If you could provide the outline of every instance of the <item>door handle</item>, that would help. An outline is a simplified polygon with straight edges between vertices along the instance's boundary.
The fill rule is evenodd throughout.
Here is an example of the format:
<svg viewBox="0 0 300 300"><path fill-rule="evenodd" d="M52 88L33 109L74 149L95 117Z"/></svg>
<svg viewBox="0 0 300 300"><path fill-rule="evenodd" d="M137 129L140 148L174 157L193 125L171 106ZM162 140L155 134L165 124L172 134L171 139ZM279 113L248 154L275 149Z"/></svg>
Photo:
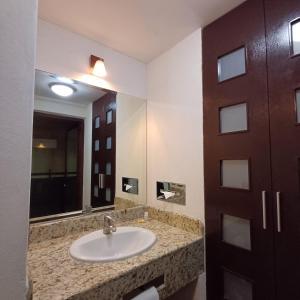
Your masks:
<svg viewBox="0 0 300 300"><path fill-rule="evenodd" d="M98 185L100 189L104 189L105 187L105 174L101 173L99 173L98 178Z"/></svg>
<svg viewBox="0 0 300 300"><path fill-rule="evenodd" d="M263 220L263 229L265 230L267 229L267 225L266 210L266 191L264 191L266 190L262 191L262 204Z"/></svg>
<svg viewBox="0 0 300 300"><path fill-rule="evenodd" d="M281 194L280 192L276 192L276 200L277 216L277 230L279 234L281 231L281 196L280 198Z"/></svg>

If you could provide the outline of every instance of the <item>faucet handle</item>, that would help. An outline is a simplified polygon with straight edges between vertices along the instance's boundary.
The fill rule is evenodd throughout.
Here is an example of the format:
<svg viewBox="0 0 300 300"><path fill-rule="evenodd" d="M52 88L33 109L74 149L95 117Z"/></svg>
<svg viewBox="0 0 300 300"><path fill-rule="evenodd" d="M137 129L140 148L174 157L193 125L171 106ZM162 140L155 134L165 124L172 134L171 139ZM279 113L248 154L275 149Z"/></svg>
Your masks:
<svg viewBox="0 0 300 300"><path fill-rule="evenodd" d="M104 214L104 222L113 223L114 222L113 218L109 215L108 214Z"/></svg>

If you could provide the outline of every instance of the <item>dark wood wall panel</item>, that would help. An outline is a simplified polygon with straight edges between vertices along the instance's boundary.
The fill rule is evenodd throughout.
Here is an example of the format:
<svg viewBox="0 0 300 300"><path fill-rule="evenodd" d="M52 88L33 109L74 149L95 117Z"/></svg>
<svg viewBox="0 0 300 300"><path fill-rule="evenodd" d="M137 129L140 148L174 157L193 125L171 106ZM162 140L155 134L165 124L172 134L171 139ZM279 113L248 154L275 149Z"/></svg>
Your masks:
<svg viewBox="0 0 300 300"><path fill-rule="evenodd" d="M93 103L93 130L92 137L93 135L92 147L92 172L91 199L92 207L100 207L114 204L115 192L116 161L116 93L110 91L99 99ZM94 197L94 187L99 185L99 174L104 174L104 183L105 187L98 189L98 197ZM112 148L109 150L106 149L106 137L112 137ZM112 112L112 122L107 125L106 119L108 110ZM111 175L106 175L106 163L111 162ZM106 190L107 188L111 190L111 197L110 201L106 201ZM95 121L97 117L100 117L100 127L95 129ZM99 151L95 151L95 139L100 141ZM94 168L95 163L99 163L99 173L95 175Z"/></svg>
<svg viewBox="0 0 300 300"><path fill-rule="evenodd" d="M271 183L268 91L267 80L265 26L263 1L255 0L246 2L226 15L206 27L203 32L203 69L204 91L204 150L205 172L205 202L206 224L207 286L209 300L223 299L223 268L235 273L253 283L253 299L274 299L273 289L274 285L273 252L273 221L270 195ZM251 238L252 250L248 251L222 242L221 214L225 214L250 220L251 226ZM249 190L242 190L220 187L220 160L230 160L249 159L250 185ZM243 102L247 103L248 112L248 131L222 135L219 132L219 108ZM218 58L244 45L246 52L246 74L218 83ZM266 191L267 199L267 229L263 230L262 191Z"/></svg>
<svg viewBox="0 0 300 300"><path fill-rule="evenodd" d="M295 90L300 88L300 55L293 56L290 23L300 17L300 0L266 0L266 25L267 41L270 109L273 189L274 212L276 223L274 230L275 248L275 256L278 299L299 300L300 296L299 280L300 276L300 262L299 258L300 248L300 202L299 179L300 135L300 126L296 122ZM277 209L276 197L280 196L280 211L281 232L278 232Z"/></svg>

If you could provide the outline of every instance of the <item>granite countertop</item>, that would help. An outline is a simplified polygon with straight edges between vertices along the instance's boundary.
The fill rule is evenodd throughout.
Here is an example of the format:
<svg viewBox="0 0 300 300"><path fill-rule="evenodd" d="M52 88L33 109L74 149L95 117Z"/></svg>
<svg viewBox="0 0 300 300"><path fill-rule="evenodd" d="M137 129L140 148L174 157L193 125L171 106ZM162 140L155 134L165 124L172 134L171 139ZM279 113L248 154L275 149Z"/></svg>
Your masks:
<svg viewBox="0 0 300 300"><path fill-rule="evenodd" d="M73 241L82 236L94 230L85 231L80 233L70 234L66 236L44 241L29 244L28 263L28 268L33 284L33 299L53 300L66 299L83 292L100 286L123 276L127 273L143 265L145 265L177 250L197 242L203 238L201 236L194 234L152 219L150 219L142 223L136 220L121 223L117 226L135 226L149 229L155 233L157 237L157 241L151 249L137 256L119 261L103 263L87 263L76 261L69 256L69 248Z"/></svg>

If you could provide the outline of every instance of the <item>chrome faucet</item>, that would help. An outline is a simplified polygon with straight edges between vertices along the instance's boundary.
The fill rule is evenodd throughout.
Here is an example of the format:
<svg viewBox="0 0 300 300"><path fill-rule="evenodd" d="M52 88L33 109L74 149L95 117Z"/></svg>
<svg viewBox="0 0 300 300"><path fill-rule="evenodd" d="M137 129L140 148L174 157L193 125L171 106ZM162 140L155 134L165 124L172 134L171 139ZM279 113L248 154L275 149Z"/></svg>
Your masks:
<svg viewBox="0 0 300 300"><path fill-rule="evenodd" d="M116 227L115 222L112 217L111 217L108 215L104 215L103 233L104 234L111 234L112 232L116 232Z"/></svg>

